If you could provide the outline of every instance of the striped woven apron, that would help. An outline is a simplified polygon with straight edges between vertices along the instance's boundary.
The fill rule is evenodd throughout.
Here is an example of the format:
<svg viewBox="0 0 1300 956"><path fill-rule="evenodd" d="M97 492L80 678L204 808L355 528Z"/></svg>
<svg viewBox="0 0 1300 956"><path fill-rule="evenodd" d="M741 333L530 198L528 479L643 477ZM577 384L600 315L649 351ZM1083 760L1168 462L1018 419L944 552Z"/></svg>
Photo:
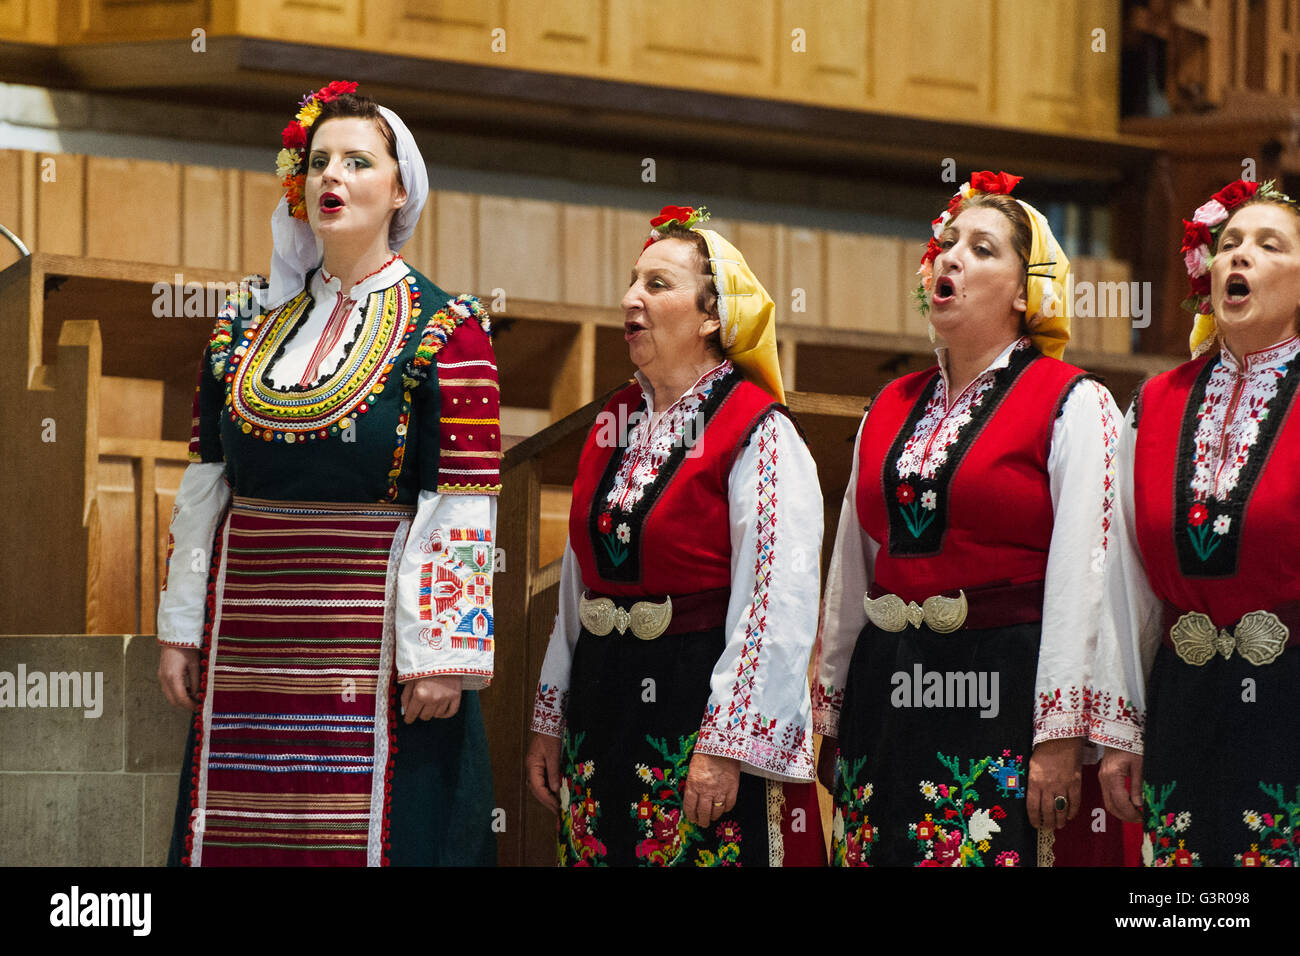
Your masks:
<svg viewBox="0 0 1300 956"><path fill-rule="evenodd" d="M397 570L414 508L388 505L272 501L235 497L220 534L221 551L212 594L210 643L203 664L203 700L191 821L190 866L383 865L395 698L394 615Z"/></svg>

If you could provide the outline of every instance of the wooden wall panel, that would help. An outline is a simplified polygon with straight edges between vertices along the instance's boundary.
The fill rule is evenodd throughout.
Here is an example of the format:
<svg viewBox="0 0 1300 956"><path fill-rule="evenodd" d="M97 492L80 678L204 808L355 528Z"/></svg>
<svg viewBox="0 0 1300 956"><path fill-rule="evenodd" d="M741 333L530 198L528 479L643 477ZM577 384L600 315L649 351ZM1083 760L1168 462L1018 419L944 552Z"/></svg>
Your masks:
<svg viewBox="0 0 1300 956"><path fill-rule="evenodd" d="M561 300L567 303L601 306L607 306L615 304L602 298L603 288L602 276L603 254L606 248L604 231L605 219L599 207L566 204L561 207L561 240L563 245L561 283Z"/></svg>
<svg viewBox="0 0 1300 956"><path fill-rule="evenodd" d="M378 38L389 52L411 55L483 62L488 65L521 66L521 59L507 29L505 53L494 53L492 49L492 30L507 27L508 19L505 0L479 0L471 5L459 0L389 0L383 3L369 4L370 32Z"/></svg>
<svg viewBox="0 0 1300 956"><path fill-rule="evenodd" d="M607 61L609 40L607 0L566 0L541 4L528 0L506 0L507 54L515 54L531 68L540 68L544 63L548 69L571 73L603 71Z"/></svg>
<svg viewBox="0 0 1300 956"><path fill-rule="evenodd" d="M827 322L828 301L826 293L825 264L825 235L821 231L800 227L781 227L778 231L778 240L780 263L780 292L790 323L801 325L821 325ZM795 312L793 306L795 292L802 289L803 312Z"/></svg>
<svg viewBox="0 0 1300 956"><path fill-rule="evenodd" d="M88 633L139 633L138 608L138 575L139 563L138 530L139 471L137 463L128 458L104 456L99 459L97 499L100 524L98 570L95 591L94 627Z"/></svg>
<svg viewBox="0 0 1300 956"><path fill-rule="evenodd" d="M81 256L85 254L85 221L86 157L78 155L52 154L41 153L36 155L35 186L37 213L35 247L44 252Z"/></svg>
<svg viewBox="0 0 1300 956"><path fill-rule="evenodd" d="M870 35L875 4L872 0L779 0L780 15L775 44L776 85L783 96L807 102L833 103L856 109L868 108L874 95L873 74L875 63L872 56ZM804 30L804 52L795 52L794 29Z"/></svg>
<svg viewBox="0 0 1300 956"><path fill-rule="evenodd" d="M430 201L435 207L434 272L429 275L439 286L446 289L481 291L475 287L478 271L478 232L477 197L471 194L438 191L430 196Z"/></svg>
<svg viewBox="0 0 1300 956"><path fill-rule="evenodd" d="M690 0L660 0L652 5L635 0L611 0L610 38L613 45L611 57L617 71L626 78L657 78L666 85L752 94L774 89L773 56L776 0L750 0L703 4Z"/></svg>
<svg viewBox="0 0 1300 956"><path fill-rule="evenodd" d="M99 433L103 437L157 439L162 436L162 425L164 384L162 380L105 376L101 377L99 400Z"/></svg>
<svg viewBox="0 0 1300 956"><path fill-rule="evenodd" d="M475 287L483 296L494 295L494 290L501 289L509 297L559 301L561 288L561 256L562 252L560 204L553 202L492 196L482 196L478 204L479 267Z"/></svg>
<svg viewBox="0 0 1300 956"><path fill-rule="evenodd" d="M239 31L243 33L274 38L297 37L312 37L315 42L331 45L363 45L362 0L259 0L239 3Z"/></svg>
<svg viewBox="0 0 1300 956"><path fill-rule="evenodd" d="M79 0L80 15L75 22L74 32L70 39L77 41L89 41L130 36L135 40L189 35L194 28L207 26L211 0ZM68 14L71 4L64 3L63 16L70 21Z"/></svg>
<svg viewBox="0 0 1300 956"><path fill-rule="evenodd" d="M144 160L92 156L87 158L86 187L86 256L173 265L180 265L181 167L177 164Z"/></svg>
<svg viewBox="0 0 1300 956"><path fill-rule="evenodd" d="M27 0L0 0L0 38L8 40L29 40L30 7L31 3Z"/></svg>
<svg viewBox="0 0 1300 956"><path fill-rule="evenodd" d="M1134 304L1130 298L1130 315L1126 317L1108 317L1100 320L1098 350L1108 353L1131 353L1132 315ZM1105 258L1099 262L1099 277L1102 282L1126 284L1131 294L1132 271L1128 263ZM1154 312L1154 305L1149 302L1145 304Z"/></svg>
<svg viewBox="0 0 1300 956"><path fill-rule="evenodd" d="M994 69L994 0L970 0L957 11L947 0L879 0L878 28L872 36L872 55L877 62L889 62L889 68L880 71L878 104L884 109L977 124L984 118L992 118Z"/></svg>
<svg viewBox="0 0 1300 956"><path fill-rule="evenodd" d="M199 166L187 166L183 168L182 189L181 263L186 266L225 269L237 269L239 176L238 171Z"/></svg>
<svg viewBox="0 0 1300 956"><path fill-rule="evenodd" d="M826 232L826 264L828 311L826 324L834 327L893 333L900 332L902 291L897 280L898 238L834 232Z"/></svg>
<svg viewBox="0 0 1300 956"><path fill-rule="evenodd" d="M1113 5L1090 0L1008 6L1004 1L1000 9L1003 15L995 40L997 110L1002 121L1017 125L1073 132L1078 128L1114 132L1119 116L1113 106L1118 94L1120 43L1120 21L1107 12ZM1094 36L1094 30L1104 31L1100 38ZM1104 41L1104 51L1093 46Z"/></svg>
<svg viewBox="0 0 1300 956"><path fill-rule="evenodd" d="M272 215L284 191L277 177L272 173L242 171L238 175L238 203L239 215L238 226L241 236L238 271L243 275L260 274L269 278L270 263L273 247L270 224Z"/></svg>

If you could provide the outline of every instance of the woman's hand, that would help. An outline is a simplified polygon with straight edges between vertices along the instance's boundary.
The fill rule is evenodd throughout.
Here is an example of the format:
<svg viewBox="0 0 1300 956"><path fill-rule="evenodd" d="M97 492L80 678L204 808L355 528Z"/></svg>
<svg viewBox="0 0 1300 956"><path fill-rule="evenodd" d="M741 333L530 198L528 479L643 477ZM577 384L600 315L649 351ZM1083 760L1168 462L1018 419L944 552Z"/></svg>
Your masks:
<svg viewBox="0 0 1300 956"><path fill-rule="evenodd" d="M687 819L698 826L707 826L734 808L738 791L740 771L739 760L706 754L696 753L692 757L689 765L683 793L683 809Z"/></svg>
<svg viewBox="0 0 1300 956"><path fill-rule="evenodd" d="M404 684L401 703L405 723L410 724L417 719L450 718L458 712L463 684L461 675L426 676Z"/></svg>
<svg viewBox="0 0 1300 956"><path fill-rule="evenodd" d="M1074 737L1044 741L1035 747L1030 758L1027 809L1031 825L1037 828L1060 828L1075 817L1080 809L1082 776L1081 767L1084 737ZM1055 804L1057 796L1065 796L1067 803L1065 809L1057 810Z"/></svg>
<svg viewBox="0 0 1300 956"><path fill-rule="evenodd" d="M1107 747L1099 766L1099 779L1107 811L1125 822L1137 822L1141 820L1141 808L1143 804L1142 787L1142 755Z"/></svg>
<svg viewBox="0 0 1300 956"><path fill-rule="evenodd" d="M838 747L838 738L823 735L817 762L817 779L829 792L834 793L835 772Z"/></svg>
<svg viewBox="0 0 1300 956"><path fill-rule="evenodd" d="M559 765L562 739L555 736L533 732L525 759L526 777L529 788L535 798L553 813L559 813L559 802L558 798L560 782Z"/></svg>
<svg viewBox="0 0 1300 956"><path fill-rule="evenodd" d="M193 712L199 709L200 703L197 697L199 685L199 649L162 646L158 671L158 675L164 696L170 705Z"/></svg>

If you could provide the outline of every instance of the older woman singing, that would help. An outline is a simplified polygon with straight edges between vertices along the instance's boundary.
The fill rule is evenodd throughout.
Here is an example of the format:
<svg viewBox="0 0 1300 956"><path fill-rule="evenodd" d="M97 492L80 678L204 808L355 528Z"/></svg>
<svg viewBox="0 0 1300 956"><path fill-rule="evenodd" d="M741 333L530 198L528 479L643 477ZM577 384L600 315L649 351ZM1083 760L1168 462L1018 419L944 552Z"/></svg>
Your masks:
<svg viewBox="0 0 1300 956"><path fill-rule="evenodd" d="M873 402L860 428L826 587L817 661L817 729L825 735L821 776L835 798L833 855L839 865L1022 866L1052 859L1055 830L1077 816L1083 801L1081 762L1091 719L1090 675L1112 503L1113 455L1118 414L1109 392L1079 369L1059 360L1069 335L1068 261L1038 210L1008 195L1021 177L976 172L937 220L922 268L921 299L947 346L938 350L938 366L890 382Z"/></svg>
<svg viewBox="0 0 1300 956"><path fill-rule="evenodd" d="M1116 530L1119 560L1108 564L1097 672L1108 676L1110 696L1127 704L1097 739L1109 746L1101 772L1108 805L1124 819L1144 820L1143 860L1151 866L1300 866L1300 712L1295 703L1300 680L1300 567L1292 534L1300 536L1295 488L1300 466L1300 426L1295 408L1300 377L1300 215L1293 200L1266 184L1237 180L1213 195L1186 224L1183 252L1192 288L1187 302L1196 316L1190 341L1192 360L1144 383L1128 412L1121 442L1120 496L1124 506Z"/></svg>
<svg viewBox="0 0 1300 956"><path fill-rule="evenodd" d="M813 787L809 696L805 674L815 631L822 505L814 462L785 408L775 345L772 302L737 250L689 208L669 207L655 221L622 303L628 345L637 380L614 397L589 433L579 464L562 567L559 611L541 673L527 763L529 786L538 800L559 814L559 862L564 865L774 865L825 862Z"/></svg>

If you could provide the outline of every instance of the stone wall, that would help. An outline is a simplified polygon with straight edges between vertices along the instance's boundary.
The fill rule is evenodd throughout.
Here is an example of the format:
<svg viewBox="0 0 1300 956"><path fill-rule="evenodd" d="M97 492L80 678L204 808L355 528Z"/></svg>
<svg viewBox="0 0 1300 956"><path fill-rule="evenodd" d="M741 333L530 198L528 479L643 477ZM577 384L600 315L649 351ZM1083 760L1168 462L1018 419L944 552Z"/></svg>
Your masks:
<svg viewBox="0 0 1300 956"><path fill-rule="evenodd" d="M86 866L152 866L165 864L187 728L187 716L166 704L157 681L158 646L152 636L0 636L0 866L63 865ZM75 671L92 677L79 698L79 681L50 677ZM24 704L43 702L44 706L16 706L21 693Z"/></svg>

